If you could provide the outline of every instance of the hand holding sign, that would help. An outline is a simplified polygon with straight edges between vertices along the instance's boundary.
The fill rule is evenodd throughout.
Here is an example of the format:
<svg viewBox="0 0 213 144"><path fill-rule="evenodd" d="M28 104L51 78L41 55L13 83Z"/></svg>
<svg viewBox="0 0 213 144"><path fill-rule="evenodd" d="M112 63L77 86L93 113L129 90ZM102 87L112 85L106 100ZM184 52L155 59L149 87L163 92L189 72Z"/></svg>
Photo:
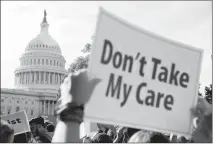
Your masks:
<svg viewBox="0 0 213 144"><path fill-rule="evenodd" d="M74 102L79 105L83 105L87 103L89 100L94 88L100 81L100 79L94 78L88 75L87 71L81 71L81 72L70 75L65 79L63 84L61 86L61 93L62 95L60 99L61 99L63 105L64 104L70 102Z"/></svg>
<svg viewBox="0 0 213 144"><path fill-rule="evenodd" d="M30 128L28 120L28 118L25 111L20 111L22 112L19 112L8 115L3 116L2 119L6 121L13 126L14 130L14 135L21 134L21 133L30 132Z"/></svg>

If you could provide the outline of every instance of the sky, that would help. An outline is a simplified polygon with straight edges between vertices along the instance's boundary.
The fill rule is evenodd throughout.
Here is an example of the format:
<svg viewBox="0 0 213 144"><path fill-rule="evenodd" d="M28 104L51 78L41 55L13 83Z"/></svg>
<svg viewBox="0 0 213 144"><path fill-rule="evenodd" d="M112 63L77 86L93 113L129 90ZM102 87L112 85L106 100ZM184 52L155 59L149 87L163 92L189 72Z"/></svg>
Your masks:
<svg viewBox="0 0 213 144"><path fill-rule="evenodd" d="M67 62L65 66L67 69L74 59L82 54L81 51L87 43L91 43L91 38L95 32L97 18L99 7L102 7L108 11L130 23L159 35L170 39L176 41L196 47L204 50L200 80L202 93L205 85L212 83L212 61L211 57L212 51L212 1L130 1L22 1L1 1L1 88L14 88L14 71L19 65L19 59L23 53L28 43L40 33L40 23L42 22L44 9L47 11L47 20L49 24L49 33L59 44L63 55Z"/></svg>

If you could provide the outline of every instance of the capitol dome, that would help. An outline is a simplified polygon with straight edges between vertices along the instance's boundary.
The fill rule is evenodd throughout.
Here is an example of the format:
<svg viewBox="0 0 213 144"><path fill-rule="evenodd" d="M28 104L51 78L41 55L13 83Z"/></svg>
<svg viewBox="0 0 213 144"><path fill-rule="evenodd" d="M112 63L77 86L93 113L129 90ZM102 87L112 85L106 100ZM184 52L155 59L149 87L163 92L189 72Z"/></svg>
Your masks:
<svg viewBox="0 0 213 144"><path fill-rule="evenodd" d="M41 24L41 29L39 35L28 43L24 53L21 55L20 60L20 65L15 71L15 86L20 89L25 89L44 92L46 91L49 92L58 92L59 87L63 78L67 73L65 69L65 65L66 61L62 55L60 47L58 43L49 35L48 30L49 25L46 18L46 11L44 11L44 16L43 20Z"/></svg>

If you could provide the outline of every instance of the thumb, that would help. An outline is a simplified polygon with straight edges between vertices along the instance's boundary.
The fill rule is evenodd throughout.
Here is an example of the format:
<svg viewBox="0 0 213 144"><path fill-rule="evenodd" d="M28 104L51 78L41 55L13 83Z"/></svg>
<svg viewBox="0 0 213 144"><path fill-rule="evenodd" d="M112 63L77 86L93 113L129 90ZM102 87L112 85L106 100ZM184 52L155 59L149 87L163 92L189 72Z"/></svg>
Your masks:
<svg viewBox="0 0 213 144"><path fill-rule="evenodd" d="M101 79L97 78L95 78L91 80L91 84L94 86L95 86L101 82Z"/></svg>

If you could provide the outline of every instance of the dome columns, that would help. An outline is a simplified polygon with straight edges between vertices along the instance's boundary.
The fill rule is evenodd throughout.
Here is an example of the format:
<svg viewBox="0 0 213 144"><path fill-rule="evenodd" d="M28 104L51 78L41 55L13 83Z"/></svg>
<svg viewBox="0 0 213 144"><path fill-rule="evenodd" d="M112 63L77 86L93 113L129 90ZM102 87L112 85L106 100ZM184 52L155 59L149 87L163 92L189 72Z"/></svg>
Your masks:
<svg viewBox="0 0 213 144"><path fill-rule="evenodd" d="M62 79L63 81L64 75L65 74L54 72L37 71L32 71L30 72L23 72L15 74L15 83L16 85L23 84L61 84Z"/></svg>

